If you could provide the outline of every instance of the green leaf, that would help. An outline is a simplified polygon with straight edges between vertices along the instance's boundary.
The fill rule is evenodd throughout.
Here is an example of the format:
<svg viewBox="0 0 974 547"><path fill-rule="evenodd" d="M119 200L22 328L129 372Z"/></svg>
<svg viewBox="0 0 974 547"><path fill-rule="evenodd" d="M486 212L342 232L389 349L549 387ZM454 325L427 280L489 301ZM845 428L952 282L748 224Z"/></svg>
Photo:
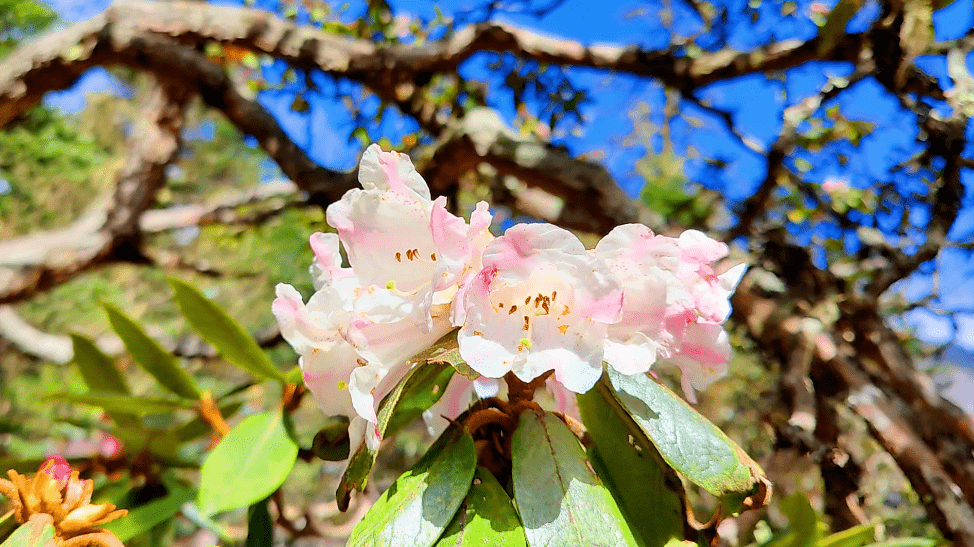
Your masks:
<svg viewBox="0 0 974 547"><path fill-rule="evenodd" d="M818 542L817 547L861 547L869 543L873 542L876 536L876 529L875 525L860 525L834 533L822 539Z"/></svg>
<svg viewBox="0 0 974 547"><path fill-rule="evenodd" d="M391 431L390 424L402 426L424 410L423 405L427 403L431 405L436 402L447 387L436 389L445 374L447 381L452 375L453 369L434 362L425 361L415 366L380 403L377 415L377 428L382 439ZM346 510L353 490L362 491L366 485L378 451L369 449L363 442L353 454L347 467L339 483L336 493L336 503L342 511ZM400 417L395 417L400 405L410 408Z"/></svg>
<svg viewBox="0 0 974 547"><path fill-rule="evenodd" d="M203 339L215 347L224 359L259 378L280 380L284 381L284 374L275 367L266 354L243 328L220 307L200 293L196 288L181 280L174 278L168 280L175 294L176 300L182 314Z"/></svg>
<svg viewBox="0 0 974 547"><path fill-rule="evenodd" d="M428 547L434 544L452 520L470 488L476 465L476 449L472 438L469 434L451 426L415 466L399 477L391 487L383 493L374 505L353 530L346 545L350 547L410 546L415 547Z"/></svg>
<svg viewBox="0 0 974 547"><path fill-rule="evenodd" d="M438 363L451 366L458 372L469 379L474 380L480 377L480 374L475 371L464 361L459 352L457 334L458 328L445 335L430 347L413 357L412 362L419 362L424 361L434 363Z"/></svg>
<svg viewBox="0 0 974 547"><path fill-rule="evenodd" d="M136 396L101 393L76 394L70 393L54 393L46 396L44 400L60 400L78 404L98 407L107 411L140 416L148 414L162 414L181 409L189 409L194 408L191 404L163 399L155 399Z"/></svg>
<svg viewBox="0 0 974 547"><path fill-rule="evenodd" d="M290 370L285 373L285 379L287 383L297 385L304 385L303 372L300 367L296 365Z"/></svg>
<svg viewBox="0 0 974 547"><path fill-rule="evenodd" d="M607 378L603 377L592 390L577 396L582 419L593 443L589 450L589 457L597 473L612 493L639 544L648 547L662 547L672 539L684 539L683 526L685 518L685 491L679 477L665 462L655 447L628 413L616 399ZM646 507L652 507L653 511L646 511Z"/></svg>
<svg viewBox="0 0 974 547"><path fill-rule="evenodd" d="M420 416L441 398L455 372L454 368L447 366L430 366L425 368L422 372L413 376L395 405L395 408L384 431L383 436L389 436L394 435L407 425Z"/></svg>
<svg viewBox="0 0 974 547"><path fill-rule="evenodd" d="M692 408L681 398L645 374L623 375L610 367L606 369L618 400L660 452L667 464L688 479L722 500L732 510L736 511L743 499L757 489L759 482L765 480L759 466L718 428Z"/></svg>
<svg viewBox="0 0 974 547"><path fill-rule="evenodd" d="M473 484L453 519L435 547L526 547L526 539L517 513L509 496L494 476L484 468L478 467L475 474Z"/></svg>
<svg viewBox="0 0 974 547"><path fill-rule="evenodd" d="M248 526L245 547L264 547L273 545L273 524L268 509L268 497L261 501L251 506L248 511Z"/></svg>
<svg viewBox="0 0 974 547"><path fill-rule="evenodd" d="M124 542L130 539L148 531L155 526L171 518L180 510L181 506L195 498L197 492L193 488L178 484L167 484L169 491L165 496L134 508L130 508L128 514L121 518L106 524L102 526L116 535L120 541Z"/></svg>
<svg viewBox="0 0 974 547"><path fill-rule="evenodd" d="M3 542L15 529L19 527L19 523L16 519L14 511L11 510L0 516L0 542Z"/></svg>
<svg viewBox="0 0 974 547"><path fill-rule="evenodd" d="M175 356L163 348L160 344L145 333L138 323L110 304L104 303L103 305L112 328L121 339L136 363L152 376L163 386L174 394L191 399L199 399L201 393L194 380L179 364Z"/></svg>
<svg viewBox="0 0 974 547"><path fill-rule="evenodd" d="M112 359L99 350L91 340L79 335L71 334L74 358L78 366L84 382L91 391L122 394L129 394L130 391L123 376L115 366Z"/></svg>
<svg viewBox="0 0 974 547"><path fill-rule="evenodd" d="M18 527L0 546L1 547L45 547L48 541L54 540L55 530L51 524L28 521L28 522Z"/></svg>
<svg viewBox="0 0 974 547"><path fill-rule="evenodd" d="M787 533L769 542L765 547L812 547L816 545L820 535L818 528L818 516L811 506L807 497L802 492L796 492L781 500L780 507L783 514L789 519L789 529Z"/></svg>
<svg viewBox="0 0 974 547"><path fill-rule="evenodd" d="M288 433L281 412L270 412L249 416L233 428L207 456L201 468L198 502L202 514L209 515L248 506L270 495L284 482L296 460L298 448Z"/></svg>
<svg viewBox="0 0 974 547"><path fill-rule="evenodd" d="M525 411L521 415L518 427L512 438L512 476L515 498L529 545L543 545L547 547L572 546L635 546L636 542L611 494L591 469L580 444L570 429L553 414Z"/></svg>
<svg viewBox="0 0 974 547"><path fill-rule="evenodd" d="M130 390L123 376L110 357L101 352L91 340L79 335L71 334L74 358L78 366L84 382L90 391L126 395L130 395ZM121 428L137 431L145 429L135 415L129 413L107 412L108 416Z"/></svg>

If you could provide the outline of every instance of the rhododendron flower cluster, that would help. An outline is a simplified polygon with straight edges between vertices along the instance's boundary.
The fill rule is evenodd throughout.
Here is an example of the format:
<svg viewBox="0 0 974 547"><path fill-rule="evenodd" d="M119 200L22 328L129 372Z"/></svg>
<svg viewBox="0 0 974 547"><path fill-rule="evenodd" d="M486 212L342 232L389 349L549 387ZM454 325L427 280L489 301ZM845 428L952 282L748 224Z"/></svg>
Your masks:
<svg viewBox="0 0 974 547"><path fill-rule="evenodd" d="M454 417L467 408L474 388L481 396L496 389L496 379L510 372L526 383L551 371L558 386L579 394L591 389L602 373L603 361L624 374L646 373L659 358L672 361L682 369L684 388L690 395L724 373L731 346L721 325L729 311L728 298L744 270L743 265L717 276L711 264L727 255L727 246L693 230L677 238L655 235L646 226L632 224L615 228L590 251L570 232L549 224L518 224L496 239L489 231L492 219L485 202L478 203L468 222L446 210L446 198L431 199L429 188L407 156L371 145L364 153L358 177L363 189L353 189L327 209L326 219L337 233L316 233L310 238L315 257L311 270L316 291L306 303L291 285L279 284L273 310L285 338L298 352L305 381L324 413L350 417L350 438L375 448L379 441L376 412L379 401L409 372L409 359L455 329L460 355L483 379L472 382L457 374L438 405L425 415ZM345 249L349 267L343 267L340 246Z"/></svg>

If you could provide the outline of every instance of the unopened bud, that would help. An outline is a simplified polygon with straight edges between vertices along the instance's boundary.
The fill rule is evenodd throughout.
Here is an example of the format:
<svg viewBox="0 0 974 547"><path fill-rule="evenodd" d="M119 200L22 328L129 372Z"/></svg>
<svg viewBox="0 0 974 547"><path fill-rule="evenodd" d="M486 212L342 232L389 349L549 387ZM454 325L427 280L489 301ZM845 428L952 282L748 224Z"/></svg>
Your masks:
<svg viewBox="0 0 974 547"><path fill-rule="evenodd" d="M312 450L317 457L323 460L330 461L339 461L348 458L350 450L350 442L348 432L349 421L347 417L341 416L334 416L329 418L327 425L320 430L313 439Z"/></svg>
<svg viewBox="0 0 974 547"><path fill-rule="evenodd" d="M59 487L63 487L70 478L72 472L72 468L62 456L58 455L54 455L47 458L40 467L39 472L43 473L56 480Z"/></svg>

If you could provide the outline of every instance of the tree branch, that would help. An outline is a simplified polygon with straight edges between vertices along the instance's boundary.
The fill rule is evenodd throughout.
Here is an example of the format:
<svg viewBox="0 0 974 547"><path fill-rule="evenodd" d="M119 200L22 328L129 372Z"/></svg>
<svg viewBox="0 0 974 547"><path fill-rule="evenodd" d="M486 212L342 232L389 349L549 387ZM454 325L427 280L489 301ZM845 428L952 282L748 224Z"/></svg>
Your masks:
<svg viewBox="0 0 974 547"><path fill-rule="evenodd" d="M82 272L112 261L144 262L146 258L142 255L138 218L154 201L156 194L165 182L165 167L177 156L184 110L189 99L189 92L181 85L155 82L147 93L128 148L129 154L118 176L114 195L103 207L99 207L67 229L45 234L33 235L0 242L0 305L17 302L56 285Z"/></svg>
<svg viewBox="0 0 974 547"><path fill-rule="evenodd" d="M685 92L716 81L752 73L786 69L823 56L818 52L819 40L776 42L745 53L729 48L714 52L705 52L693 58L680 55L674 50L649 50L634 46L608 45L587 46L575 41L547 36L499 23L483 23L467 27L446 39L418 46L402 45L383 47L368 41L342 38L324 31L284 21L267 12L252 9L176 1L161 3L124 1L116 3L95 18L41 38L11 54L0 66L0 126L4 126L38 101L45 92L68 87L84 70L97 65L139 63L131 54L149 35L166 36L184 43L200 45L213 41L244 47L280 58L303 70L317 69L364 83L374 90L392 90L407 97L418 74L455 71L462 62L480 51L508 52L544 63L595 68L659 79L669 86ZM865 36L847 35L831 48L828 60L855 60Z"/></svg>
<svg viewBox="0 0 974 547"><path fill-rule="evenodd" d="M617 225L638 221L639 211L634 201L621 189L607 170L600 165L570 156L566 152L540 142L529 136L519 135L509 129L493 110L483 108L473 110L452 125L445 131L423 171L434 193L443 193L464 174L483 162L492 165L500 175L514 176L530 186L536 187L562 199L564 204L555 222L566 227L597 233L606 233Z"/></svg>

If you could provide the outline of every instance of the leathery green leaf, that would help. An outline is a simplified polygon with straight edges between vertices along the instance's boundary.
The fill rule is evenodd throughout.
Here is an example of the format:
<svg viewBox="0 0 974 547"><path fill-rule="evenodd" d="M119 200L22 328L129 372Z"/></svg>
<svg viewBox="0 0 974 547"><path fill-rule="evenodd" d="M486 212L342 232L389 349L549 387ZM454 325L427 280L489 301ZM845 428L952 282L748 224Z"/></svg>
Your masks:
<svg viewBox="0 0 974 547"><path fill-rule="evenodd" d="M395 431L410 420L418 416L424 410L439 400L446 389L449 380L453 374L453 369L437 362L422 361L412 369L380 403L377 415L377 428L381 439ZM339 483L336 493L336 503L341 510L346 510L353 490L362 491L368 482L368 478L375 461L377 451L369 449L363 442L352 455L348 466ZM396 415L401 411L408 417L404 420Z"/></svg>
<svg viewBox="0 0 974 547"><path fill-rule="evenodd" d="M121 339L136 363L160 383L164 387L176 395L191 399L198 399L201 394L194 380L179 364L175 356L166 350L156 341L146 334L138 323L113 306L107 303L103 305L113 330Z"/></svg>
<svg viewBox="0 0 974 547"><path fill-rule="evenodd" d="M616 399L607 380L604 376L589 392L577 396L581 417L593 444L589 449L589 456L596 471L612 493L639 544L646 547L663 547L672 539L684 540L683 523L685 516L685 491L679 477L665 462L655 447Z"/></svg>
<svg viewBox="0 0 974 547"><path fill-rule="evenodd" d="M273 529L274 523L269 513L268 506L269 499L264 499L251 506L248 511L248 527L245 547L263 547L273 545Z"/></svg>
<svg viewBox="0 0 974 547"><path fill-rule="evenodd" d="M476 465L476 451L472 437L467 433L451 426L416 465L397 479L383 494L353 530L347 543L347 547L398 547L407 545L413 547L428 547L434 544L452 520L470 488Z"/></svg>
<svg viewBox="0 0 974 547"><path fill-rule="evenodd" d="M282 414L278 411L249 416L232 429L207 456L201 468L198 502L202 514L207 515L248 506L268 496L283 483L296 461L298 448L286 430Z"/></svg>
<svg viewBox="0 0 974 547"><path fill-rule="evenodd" d="M190 284L175 278L168 279L175 294L176 301L182 314L201 337L216 348L222 358L259 378L267 379L284 380L284 374L274 366L266 354L243 328L219 306L206 297Z"/></svg>
<svg viewBox="0 0 974 547"><path fill-rule="evenodd" d="M79 335L71 334L74 357L74 361L78 366L84 382L90 391L110 394L127 395L131 393L123 375L115 365L112 359L106 355L89 339ZM134 430L141 430L142 426L135 414L106 411L107 415L114 420L119 427Z"/></svg>
<svg viewBox="0 0 974 547"><path fill-rule="evenodd" d="M423 372L413 377L397 402L383 433L384 436L391 436L420 416L441 398L456 371L449 366L429 366L424 368Z"/></svg>
<svg viewBox="0 0 974 547"><path fill-rule="evenodd" d="M607 366L607 372L617 399L633 418L670 466L686 478L722 500L731 511L736 511L745 497L756 490L763 479L763 472L756 463L718 428L701 415L677 395L645 374L624 375Z"/></svg>
<svg viewBox="0 0 974 547"><path fill-rule="evenodd" d="M569 428L554 414L526 411L521 416L512 440L512 475L515 498L529 545L552 547L585 545L604 547L637 545L635 540L611 494L591 469L580 444Z"/></svg>
<svg viewBox="0 0 974 547"><path fill-rule="evenodd" d="M525 536L516 510L509 496L494 476L484 468L478 467L471 488L452 521L435 547L523 547L527 545Z"/></svg>
<svg viewBox="0 0 974 547"><path fill-rule="evenodd" d="M129 394L130 391L122 374L115 366L112 359L99 350L92 341L80 335L71 334L74 358L78 366L84 382L91 391L122 394Z"/></svg>
<svg viewBox="0 0 974 547"><path fill-rule="evenodd" d="M61 400L77 404L99 407L108 412L140 416L148 414L161 414L181 409L193 408L192 406L181 402L127 395L122 395L107 393L91 393L83 394L61 393L54 393L49 395L45 399Z"/></svg>
<svg viewBox="0 0 974 547"><path fill-rule="evenodd" d="M0 542L3 542L15 529L19 527L19 523L15 517L14 511L11 510L0 516Z"/></svg>

